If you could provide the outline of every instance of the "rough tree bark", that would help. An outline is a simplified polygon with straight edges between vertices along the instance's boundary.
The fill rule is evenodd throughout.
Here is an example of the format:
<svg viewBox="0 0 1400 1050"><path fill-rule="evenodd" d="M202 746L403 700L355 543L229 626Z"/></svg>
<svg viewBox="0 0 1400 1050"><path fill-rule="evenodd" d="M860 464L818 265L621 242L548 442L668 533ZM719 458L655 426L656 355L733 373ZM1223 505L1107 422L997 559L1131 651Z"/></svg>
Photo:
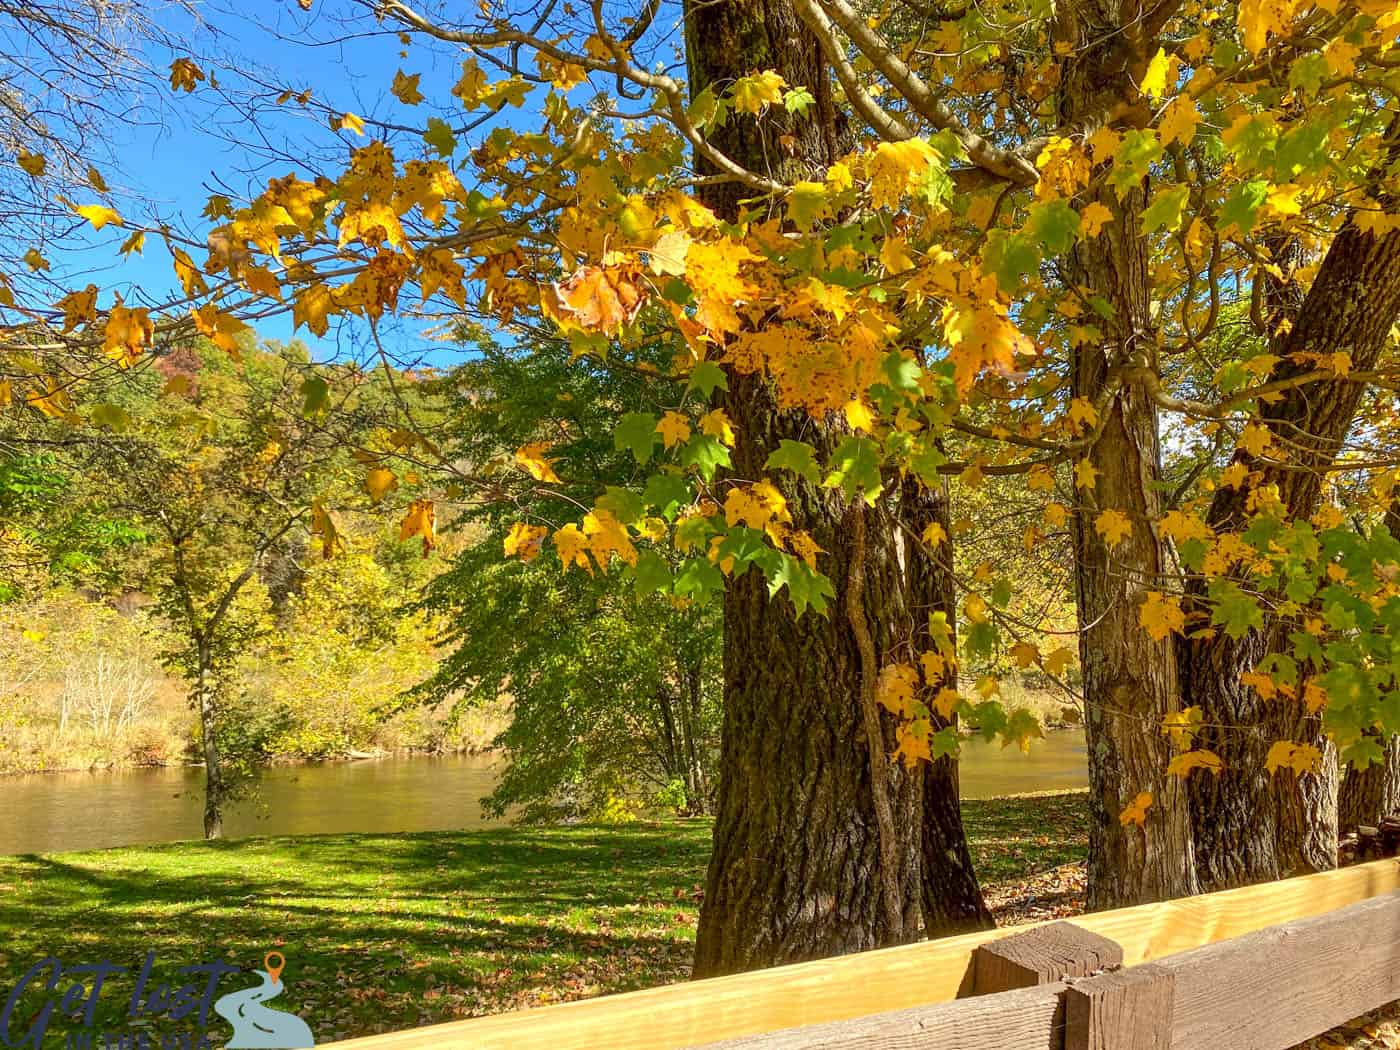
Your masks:
<svg viewBox="0 0 1400 1050"><path fill-rule="evenodd" d="M1391 735L1383 743L1384 761L1373 763L1364 770L1349 766L1340 786L1338 830L1342 833L1354 830L1360 826L1377 827L1383 818L1400 816L1400 735ZM1382 524L1394 539L1400 540L1400 484L1391 490L1391 500Z"/></svg>
<svg viewBox="0 0 1400 1050"><path fill-rule="evenodd" d="M827 616L797 615L784 593L770 600L764 580L754 570L729 582L724 599L724 717L714 844L698 933L694 975L701 977L874 948L907 939L920 926L921 876L938 881L943 868L925 873L919 848L923 781L888 760L893 741L888 724L881 727L885 745L877 755L867 746L860 703L864 664L846 609L852 551L842 495L790 478L777 478L796 528L805 529L825 551L822 568L839 592ZM775 106L762 123L734 118L712 133L716 146L752 170L789 174L823 171L847 139L818 45L786 0L691 0L685 9L692 92L770 67L816 95L808 114L794 117ZM767 456L784 438L809 441L825 456L836 435L801 413L779 411L771 385L762 377L731 374L722 405L735 424L734 478L764 477ZM866 536L861 605L877 657L909 639L912 621L908 574L898 555L896 514L884 503L865 511ZM883 863L871 779L872 762L887 771L890 818L897 834L894 873ZM719 183L702 188L703 200L719 214L733 220L750 191L740 185ZM880 887L892 884L900 912L898 924L887 914Z"/></svg>
<svg viewBox="0 0 1400 1050"><path fill-rule="evenodd" d="M1264 701L1240 680L1268 651L1280 626L1272 622L1235 640L1224 634L1189 640L1179 648L1184 702L1200 707L1206 727L1199 742L1222 757L1226 768L1218 777L1194 777L1190 786L1195 841L1203 889L1219 889L1335 867L1338 829L1336 756L1321 731L1319 717L1308 715L1299 701ZM1288 380L1315 367L1289 355L1349 353L1353 371L1373 368L1400 313L1400 230L1379 236L1361 231L1350 220L1335 237L1306 296L1273 349L1280 359L1269 380ZM1263 417L1274 443L1260 461L1240 449L1234 458L1262 475L1255 486L1276 485L1285 515L1291 519L1307 519L1318 507L1325 475L1347 434L1366 388L1362 382L1341 378L1317 380L1288 390L1278 402L1264 406ZM1280 739L1311 742L1325 749L1324 769L1317 775L1268 777L1263 760L1271 743ZM1206 520L1219 533L1245 527L1250 487L1218 489Z"/></svg>
<svg viewBox="0 0 1400 1050"><path fill-rule="evenodd" d="M1341 784L1338 808L1338 832L1354 831L1360 826L1377 827L1383 818L1400 816L1400 736L1392 735L1384 743L1384 761L1373 763L1364 770L1349 767Z"/></svg>
<svg viewBox="0 0 1400 1050"><path fill-rule="evenodd" d="M1081 505L1074 518L1080 646L1090 765L1091 820L1088 895L1092 909L1132 904L1196 893L1188 808L1182 785L1165 774L1171 747L1159 729L1163 718L1180 707L1173 640L1152 641L1137 621L1144 594L1172 569L1169 557L1153 527L1162 510L1157 408L1145 386L1131 379L1135 371L1154 371L1158 336L1151 315L1147 244L1140 219L1148 194L1141 185L1122 195L1103 183L1101 169L1085 193L1109 207L1114 219L1098 237L1081 240L1070 263L1070 282L1109 302L1114 315L1100 323L1101 341L1074 348L1071 369L1072 394L1098 407L1100 434L1084 456L1096 480L1078 489ZM1154 39L1174 7L1107 0L1071 0L1057 10L1057 34L1068 47L1062 78L1061 117L1091 133L1104 115L1136 100L1141 73L1157 45ZM1131 520L1132 534L1112 548L1093 527L1100 508L1125 512ZM1144 827L1120 823L1119 815L1143 791L1154 796Z"/></svg>
<svg viewBox="0 0 1400 1050"><path fill-rule="evenodd" d="M974 871L961 814L958 760L945 755L923 766L921 848L923 863L922 898L925 927L930 930L961 932L994 927L994 921L983 899ZM921 537L930 524L939 524L947 538L952 536L951 509L946 487L928 488L908 480L901 491L903 521L907 531L901 537L907 551L916 650L927 651L935 648L928 629L929 613L944 613L950 634L956 640L956 589L952 569L952 539L931 550L924 545L907 542L912 537ZM933 731L939 731L950 725L933 712ZM956 685L955 668L950 675Z"/></svg>

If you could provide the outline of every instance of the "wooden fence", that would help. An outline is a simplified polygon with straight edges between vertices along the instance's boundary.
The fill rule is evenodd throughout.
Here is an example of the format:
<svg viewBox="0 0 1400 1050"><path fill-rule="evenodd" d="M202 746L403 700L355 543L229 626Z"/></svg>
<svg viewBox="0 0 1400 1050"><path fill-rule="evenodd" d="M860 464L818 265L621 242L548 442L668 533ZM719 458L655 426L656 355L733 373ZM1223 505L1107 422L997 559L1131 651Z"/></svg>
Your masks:
<svg viewBox="0 0 1400 1050"><path fill-rule="evenodd" d="M542 1008L367 1037L334 1044L344 1050L583 1050L675 1050L699 1046L709 1050L955 1050L1283 1050L1400 996L1400 861L1384 860L1312 876L1007 930L998 930Z"/></svg>

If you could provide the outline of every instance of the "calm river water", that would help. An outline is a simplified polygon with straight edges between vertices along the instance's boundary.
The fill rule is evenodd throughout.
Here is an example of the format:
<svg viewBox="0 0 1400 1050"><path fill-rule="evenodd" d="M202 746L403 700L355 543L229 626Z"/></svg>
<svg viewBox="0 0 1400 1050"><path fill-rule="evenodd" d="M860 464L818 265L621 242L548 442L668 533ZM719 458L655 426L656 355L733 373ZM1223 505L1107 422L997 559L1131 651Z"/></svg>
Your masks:
<svg viewBox="0 0 1400 1050"><path fill-rule="evenodd" d="M463 829L488 826L478 802L495 784L492 758L451 755L275 767L263 773L258 802L234 807L224 819L229 837L347 832L384 832ZM166 768L107 772L49 774L0 779L0 854L92 849L199 837L202 824L202 768ZM1082 731L1052 731L1027 754L974 740L963 742L962 786L965 797L982 798L1021 792L1079 787L1086 783L1086 757Z"/></svg>

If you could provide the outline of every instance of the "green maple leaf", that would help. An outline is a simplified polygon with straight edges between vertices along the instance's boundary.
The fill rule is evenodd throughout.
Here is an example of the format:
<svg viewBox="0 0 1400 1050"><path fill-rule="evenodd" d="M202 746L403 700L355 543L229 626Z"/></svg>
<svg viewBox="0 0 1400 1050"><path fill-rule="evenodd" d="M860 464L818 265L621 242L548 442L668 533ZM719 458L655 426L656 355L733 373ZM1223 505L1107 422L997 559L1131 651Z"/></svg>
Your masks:
<svg viewBox="0 0 1400 1050"><path fill-rule="evenodd" d="M719 466L731 466L730 450L718 440L707 435L696 434L680 449L680 462L685 466L697 468L707 482L711 480Z"/></svg>
<svg viewBox="0 0 1400 1050"><path fill-rule="evenodd" d="M645 464L650 459L659 436L656 432L657 417L651 414L638 412L630 412L623 415L614 429L614 444L617 451L631 450L639 464Z"/></svg>
<svg viewBox="0 0 1400 1050"><path fill-rule="evenodd" d="M770 454L765 462L765 470L784 469L792 471L812 483L818 483L820 475L812 446L804 442L782 439L779 448Z"/></svg>
<svg viewBox="0 0 1400 1050"><path fill-rule="evenodd" d="M699 361L691 371L687 389L697 391L707 400L711 397L715 389L729 390L726 374L719 365L710 361Z"/></svg>
<svg viewBox="0 0 1400 1050"><path fill-rule="evenodd" d="M840 488L850 498L861 497L869 504L873 505L883 486L880 471L880 459L877 445L869 438L853 436L844 439L834 452L828 465L831 469L823 484L829 488Z"/></svg>
<svg viewBox="0 0 1400 1050"><path fill-rule="evenodd" d="M826 576L810 568L802 560L780 552L777 562L768 575L768 588L770 597L775 596L785 585L799 617L810 607L822 616L826 615L829 601L835 597L834 587Z"/></svg>
<svg viewBox="0 0 1400 1050"><path fill-rule="evenodd" d="M455 136L447 122L437 117L430 117L427 123L427 129L422 136L427 145L431 146L441 157L449 156L455 151L457 143Z"/></svg>

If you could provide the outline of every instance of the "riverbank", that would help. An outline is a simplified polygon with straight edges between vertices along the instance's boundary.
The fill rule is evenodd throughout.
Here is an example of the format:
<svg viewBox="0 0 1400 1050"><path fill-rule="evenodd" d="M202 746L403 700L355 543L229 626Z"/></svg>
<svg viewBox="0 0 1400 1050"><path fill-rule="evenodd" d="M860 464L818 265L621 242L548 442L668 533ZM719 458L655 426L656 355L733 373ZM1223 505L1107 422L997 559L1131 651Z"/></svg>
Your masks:
<svg viewBox="0 0 1400 1050"><path fill-rule="evenodd" d="M686 980L711 839L708 820L679 820L617 827L555 827L389 835L354 834L181 843L90 852L0 858L0 982L8 986L37 958L50 954L71 962L105 959L129 967L154 949L161 967L222 958L249 970L274 948L286 956L287 1006L306 1018L321 1041ZM970 839L982 877L1011 896L1023 876L1077 862L1086 850L1082 792L966 803ZM120 996L114 996L102 1021L116 1030Z"/></svg>
<svg viewBox="0 0 1400 1050"><path fill-rule="evenodd" d="M303 1016L321 1042L686 980L711 840L708 820L680 820L618 827L559 827L385 835L352 834L182 843L78 853L0 857L0 983L8 988L35 960L50 954L72 964L102 960L133 967L154 950L158 972L219 958L251 971L272 949L285 955L286 995L277 1005ZM1083 909L1083 859L1087 847L1084 791L964 802L971 852L1001 925L1076 914ZM1320 1047L1393 1047L1394 1023L1379 1014L1313 1044ZM127 1000L117 978L110 996L99 1000L98 1027L119 1032ZM215 1018L212 1035L227 1029Z"/></svg>

